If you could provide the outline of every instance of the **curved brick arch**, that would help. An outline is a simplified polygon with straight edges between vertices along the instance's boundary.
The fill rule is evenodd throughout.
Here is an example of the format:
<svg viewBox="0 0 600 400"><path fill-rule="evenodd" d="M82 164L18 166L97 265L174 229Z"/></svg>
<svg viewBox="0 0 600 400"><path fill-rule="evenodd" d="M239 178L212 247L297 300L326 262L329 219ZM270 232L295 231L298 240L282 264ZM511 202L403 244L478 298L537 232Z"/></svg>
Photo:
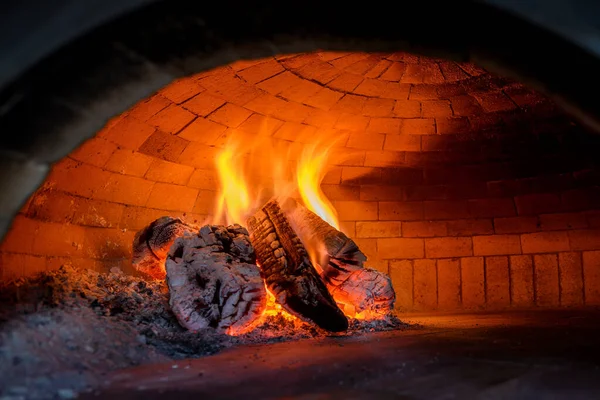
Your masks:
<svg viewBox="0 0 600 400"><path fill-rule="evenodd" d="M594 159L595 139L560 112L551 100L519 83L493 75L475 65L428 58L402 53L349 53L321 52L288 55L235 63L173 82L112 120L90 140L55 165L46 181L21 211L2 246L3 277L7 278L55 267L66 262L104 270L116 266L129 270L130 246L135 231L162 215L174 215L198 222L211 213L217 186L213 157L231 133L241 133L249 142L263 135L292 149L302 149L297 138L334 134L343 139L335 151L350 156L342 163L331 166L322 186L340 214L343 230L356 239L375 267L391 273L400 295L399 304L404 309L434 309L581 304L584 300L583 271L598 262L598 190ZM599 301L592 271L587 273L585 294L588 305ZM552 276L548 281L533 281L534 273Z"/></svg>

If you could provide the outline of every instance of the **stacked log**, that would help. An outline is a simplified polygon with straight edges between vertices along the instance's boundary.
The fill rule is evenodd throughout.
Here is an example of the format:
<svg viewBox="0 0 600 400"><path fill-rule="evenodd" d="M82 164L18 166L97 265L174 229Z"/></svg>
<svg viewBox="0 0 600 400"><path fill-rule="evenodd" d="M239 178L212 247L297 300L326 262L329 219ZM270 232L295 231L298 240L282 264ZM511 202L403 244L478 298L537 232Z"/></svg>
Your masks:
<svg viewBox="0 0 600 400"><path fill-rule="evenodd" d="M292 229L276 201L270 201L247 221L251 242L255 245L257 259L265 278L266 285L285 310L301 319L310 321L323 329L334 332L345 331L348 327L348 320L335 302L309 259L308 254L301 241Z"/></svg>
<svg viewBox="0 0 600 400"><path fill-rule="evenodd" d="M247 230L239 225L225 226L205 225L195 234L185 233L183 237L176 239L168 254L166 262L166 273L170 296L170 305L180 324L186 328L193 331L208 328L233 335L242 333L250 329L259 319L265 310L267 298L264 282L256 262L254 249L249 239Z"/></svg>
<svg viewBox="0 0 600 400"><path fill-rule="evenodd" d="M302 205L290 198L282 204L282 208L288 218L293 229L306 246L314 249L316 262L320 270L321 277L330 292L340 307L348 316L356 316L365 315L372 316L388 314L393 308L395 300L395 293L389 276L376 270L364 267L364 262L368 259L360 250L354 241Z"/></svg>
<svg viewBox="0 0 600 400"><path fill-rule="evenodd" d="M164 279L166 274L164 264L167 254L173 243L177 238L183 236L186 232L190 233L197 232L199 229L181 220L182 219L165 216L154 221L143 229L136 233L133 243L132 260L133 267L137 270L155 279Z"/></svg>

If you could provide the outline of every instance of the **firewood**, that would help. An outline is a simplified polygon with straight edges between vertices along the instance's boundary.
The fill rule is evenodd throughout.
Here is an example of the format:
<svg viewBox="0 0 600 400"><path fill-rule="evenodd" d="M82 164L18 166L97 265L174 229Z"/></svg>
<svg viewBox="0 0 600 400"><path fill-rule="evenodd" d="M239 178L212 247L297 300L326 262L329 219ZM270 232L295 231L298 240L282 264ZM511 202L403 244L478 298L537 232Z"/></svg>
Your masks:
<svg viewBox="0 0 600 400"><path fill-rule="evenodd" d="M378 315L385 314L393 309L395 294L389 276L376 270L364 267L364 262L368 259L360 250L354 241L302 205L290 198L283 202L282 208L289 220L292 227L306 247L314 250L316 262L322 278L330 292L340 307L348 316L363 315L367 314L372 317Z"/></svg>
<svg viewBox="0 0 600 400"><path fill-rule="evenodd" d="M192 233L198 231L198 228L184 222L180 219L167 216L164 216L152 222L143 229L137 232L133 242L132 261L133 267L137 270L150 276L155 279L165 279L165 260L168 252L175 239L182 236L186 232Z"/></svg>
<svg viewBox="0 0 600 400"><path fill-rule="evenodd" d="M246 229L237 224L226 227L213 225L203 226L197 234L186 233L174 242L168 254L166 262L166 273L170 296L169 303L180 324L191 331L210 328L229 334L238 334L249 331L265 311L267 296L265 286L258 267L255 263L255 254Z"/></svg>
<svg viewBox="0 0 600 400"><path fill-rule="evenodd" d="M348 330L348 320L337 305L310 261L305 248L290 226L276 201L270 201L253 216L248 219L248 227L250 234L250 239L255 248L257 260L263 272L268 289L272 292L279 304L287 311L305 321L311 322L328 331L337 332Z"/></svg>

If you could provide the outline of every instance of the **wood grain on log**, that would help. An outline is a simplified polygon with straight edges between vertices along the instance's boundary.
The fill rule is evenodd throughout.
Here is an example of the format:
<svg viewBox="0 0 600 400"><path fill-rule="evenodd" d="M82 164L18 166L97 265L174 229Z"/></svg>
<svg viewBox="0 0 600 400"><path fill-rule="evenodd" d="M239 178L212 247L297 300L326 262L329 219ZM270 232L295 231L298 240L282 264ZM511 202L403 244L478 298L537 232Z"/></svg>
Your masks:
<svg viewBox="0 0 600 400"><path fill-rule="evenodd" d="M267 298L265 286L255 259L254 250L248 236L247 230L239 225L233 225L226 228L222 226L206 225L196 234L185 233L183 237L176 239L169 252L166 262L167 281L170 294L170 305L181 325L193 331L212 327L219 331L231 334L238 334L249 330L259 319L265 310Z"/></svg>
<svg viewBox="0 0 600 400"><path fill-rule="evenodd" d="M292 227L306 247L313 249L314 257L319 269L322 278L333 297L346 314L350 316L363 315L367 314L372 317L390 312L393 308L395 300L395 293L389 276L376 270L364 267L364 262L368 259L360 250L354 241L302 205L291 198L282 203L282 209L288 218Z"/></svg>
<svg viewBox="0 0 600 400"><path fill-rule="evenodd" d="M182 236L186 232L192 233L198 231L198 228L184 222L181 219L165 216L154 221L143 229L136 233L133 243L132 260L133 267L137 270L151 276L155 279L164 279L166 274L165 269L165 260L168 252L175 239Z"/></svg>
<svg viewBox="0 0 600 400"><path fill-rule="evenodd" d="M276 201L270 201L260 210L248 220L248 227L251 241L255 248L257 260L263 272L268 289L272 292L278 302L288 312L306 321L311 321L321 328L334 332L346 331L349 322L337 305L310 261L307 253L302 243L289 224Z"/></svg>

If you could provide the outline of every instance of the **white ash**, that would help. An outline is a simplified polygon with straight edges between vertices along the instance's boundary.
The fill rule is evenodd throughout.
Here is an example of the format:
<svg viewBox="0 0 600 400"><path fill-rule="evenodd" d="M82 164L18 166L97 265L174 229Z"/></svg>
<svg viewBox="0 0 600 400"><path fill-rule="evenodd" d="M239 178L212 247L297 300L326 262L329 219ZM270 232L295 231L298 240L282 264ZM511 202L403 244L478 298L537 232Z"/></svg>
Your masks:
<svg viewBox="0 0 600 400"><path fill-rule="evenodd" d="M291 320L279 315L269 316L249 333L236 337L220 334L209 328L194 333L181 327L171 310L166 282L127 275L116 269L108 273L100 273L90 270L79 270L70 266L63 266L59 270L43 273L32 278L19 280L0 286L0 397L33 399L60 398L58 390L80 392L95 387L104 374L114 370L143 364L206 356L236 345L269 343L282 341L323 337L332 335L296 319ZM385 321L371 322L351 320L348 332L336 335L359 335L366 332L401 329L407 326L391 314Z"/></svg>

